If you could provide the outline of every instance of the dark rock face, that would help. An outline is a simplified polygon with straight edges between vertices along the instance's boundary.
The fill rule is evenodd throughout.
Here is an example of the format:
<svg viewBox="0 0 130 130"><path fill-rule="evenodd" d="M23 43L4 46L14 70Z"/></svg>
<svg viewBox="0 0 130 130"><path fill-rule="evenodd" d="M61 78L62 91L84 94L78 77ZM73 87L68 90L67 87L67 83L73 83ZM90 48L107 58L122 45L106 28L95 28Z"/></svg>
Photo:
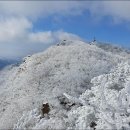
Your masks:
<svg viewBox="0 0 130 130"><path fill-rule="evenodd" d="M90 127L95 129L95 125L96 127L97 125L93 120L90 125Z"/></svg>
<svg viewBox="0 0 130 130"><path fill-rule="evenodd" d="M50 107L48 103L44 104L42 106L41 112L42 110L42 116L44 116L44 114L48 114L50 110Z"/></svg>

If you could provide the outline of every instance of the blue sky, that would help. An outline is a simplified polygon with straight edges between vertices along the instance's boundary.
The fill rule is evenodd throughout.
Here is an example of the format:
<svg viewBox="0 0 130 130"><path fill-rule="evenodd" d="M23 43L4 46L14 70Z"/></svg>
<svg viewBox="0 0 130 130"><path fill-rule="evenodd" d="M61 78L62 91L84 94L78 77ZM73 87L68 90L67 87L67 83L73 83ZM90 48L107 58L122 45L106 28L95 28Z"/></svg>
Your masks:
<svg viewBox="0 0 130 130"><path fill-rule="evenodd" d="M59 30L63 30L66 32L72 33L77 35L86 40L87 41L92 41L95 35L97 41L101 41L108 42L115 44L118 44L125 47L130 47L130 29L129 27L130 23L125 22L116 24L112 23L112 18L108 16L99 21L95 22L91 16L88 12L87 9L85 13L84 11L84 14L77 16L73 16L69 17L65 16L51 16L45 19L40 19L34 23L34 27L33 31L43 31L53 30L51 31Z"/></svg>
<svg viewBox="0 0 130 130"><path fill-rule="evenodd" d="M9 1L3 2L1 0L0 5L0 57L4 57L10 59L14 59L23 57L29 54L32 54L43 50L59 41L63 39L82 39L88 41L92 41L94 36L96 37L97 41L108 42L130 48L130 35L129 37L130 31L130 2L128 1L70 1L72 2L66 1L27 1L29 2L24 1L18 2L20 1Z"/></svg>

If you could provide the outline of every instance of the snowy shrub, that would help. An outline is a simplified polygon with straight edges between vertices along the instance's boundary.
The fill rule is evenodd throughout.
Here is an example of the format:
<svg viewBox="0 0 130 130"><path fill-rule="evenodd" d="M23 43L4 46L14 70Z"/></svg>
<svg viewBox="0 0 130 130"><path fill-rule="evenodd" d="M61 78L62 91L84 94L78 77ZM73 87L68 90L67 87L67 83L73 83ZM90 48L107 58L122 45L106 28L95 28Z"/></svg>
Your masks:
<svg viewBox="0 0 130 130"><path fill-rule="evenodd" d="M71 109L68 113L68 124L69 124L67 129L92 129L90 128L97 129L130 129L130 65L127 63L120 63L116 68L112 70L110 74L104 74L99 76L92 79L91 82L93 85L90 90L87 90L78 98L73 97L65 93L64 94L65 97L71 102L77 104L81 103L84 106L79 106L79 107L75 109Z"/></svg>
<svg viewBox="0 0 130 130"><path fill-rule="evenodd" d="M90 125L91 123L96 121L95 112L93 108L94 107L87 107L89 106L85 107L87 106L83 106L76 109L77 110L72 110L72 111L68 113L69 122L69 126L68 129L89 129L90 127Z"/></svg>
<svg viewBox="0 0 130 130"><path fill-rule="evenodd" d="M57 116L53 114L51 117L46 116L42 117L42 113L41 115L39 109L35 109L24 113L23 114L22 116L14 126L13 130L18 130L22 129L26 130L31 129L40 129L53 130L62 129L66 129L66 122L67 122L64 117L65 116L58 116L57 112L58 113L57 111L56 115L57 113Z"/></svg>
<svg viewBox="0 0 130 130"><path fill-rule="evenodd" d="M35 126L39 121L41 116L38 110L39 109L36 109L32 110L28 112L23 113L22 117L18 120L17 124L14 125L14 130L23 129L29 129Z"/></svg>

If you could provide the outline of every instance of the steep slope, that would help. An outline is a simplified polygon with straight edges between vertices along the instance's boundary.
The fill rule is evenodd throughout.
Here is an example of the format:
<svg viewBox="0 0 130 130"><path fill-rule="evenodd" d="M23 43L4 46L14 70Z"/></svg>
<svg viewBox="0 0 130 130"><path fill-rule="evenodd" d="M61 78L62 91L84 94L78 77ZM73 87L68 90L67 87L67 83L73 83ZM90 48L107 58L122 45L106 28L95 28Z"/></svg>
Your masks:
<svg viewBox="0 0 130 130"><path fill-rule="evenodd" d="M41 123L39 121L52 122L53 126L56 122L63 125L57 125L56 129L66 128L65 117L67 118L67 112L72 109L79 107L79 104L72 104L68 105L66 102L65 97L62 93L66 93L70 95L78 98L86 89L90 89L92 85L91 79L102 74L106 74L110 72L111 69L115 67L118 63L125 62L130 57L126 57L119 55L114 55L101 49L94 45L90 45L79 41L69 41L69 45L67 40L67 44L58 44L57 46L53 46L48 49L44 52L33 55L25 58L22 64L18 67L14 67L6 72L5 77L1 86L0 85L1 90L0 97L0 129L6 129L13 128L15 123L16 125L15 128L32 128L36 125L35 121ZM37 120L29 120L27 119L25 123L24 120L28 114L25 114L25 117L20 118L24 111L29 111L35 115L39 114L35 111L30 111L36 108L37 108L39 112L43 103L48 103L50 108L49 117L43 118L37 116ZM20 119L23 124L16 123ZM49 128L47 125L44 129L45 128ZM27 121L28 120L29 124L28 125Z"/></svg>

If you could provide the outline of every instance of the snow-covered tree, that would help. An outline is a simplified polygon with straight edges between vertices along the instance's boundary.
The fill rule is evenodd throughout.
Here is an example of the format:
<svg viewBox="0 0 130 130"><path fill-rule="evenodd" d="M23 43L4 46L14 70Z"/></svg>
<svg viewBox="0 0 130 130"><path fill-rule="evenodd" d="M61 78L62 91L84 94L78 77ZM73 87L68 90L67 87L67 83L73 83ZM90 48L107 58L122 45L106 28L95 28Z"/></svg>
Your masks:
<svg viewBox="0 0 130 130"><path fill-rule="evenodd" d="M80 101L80 100L85 102L83 107L80 107L73 111L69 112L69 116L72 123L73 121L73 128L83 129L90 128L91 128L91 123L95 121L95 125L94 128L101 129L130 129L130 65L127 63L120 63L116 68L112 70L110 74L104 74L94 78L91 81L93 85L91 89L86 91L80 96L78 100ZM90 111L92 115L88 117L89 113Z"/></svg>

